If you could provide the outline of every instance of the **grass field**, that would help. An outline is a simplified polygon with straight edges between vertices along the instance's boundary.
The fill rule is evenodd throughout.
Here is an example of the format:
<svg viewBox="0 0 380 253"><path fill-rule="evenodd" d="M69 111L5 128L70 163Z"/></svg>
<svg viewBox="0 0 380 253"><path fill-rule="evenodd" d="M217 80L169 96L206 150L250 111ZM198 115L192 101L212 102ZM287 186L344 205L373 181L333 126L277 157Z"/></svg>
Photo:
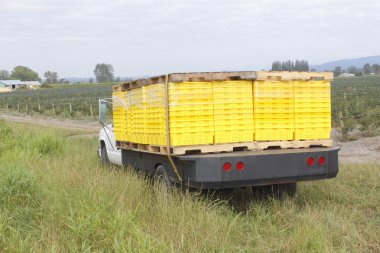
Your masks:
<svg viewBox="0 0 380 253"><path fill-rule="evenodd" d="M129 169L100 167L96 156L97 140L77 137L75 132L0 121L0 251L5 252L380 252L380 246L380 165L341 165L338 177L334 180L300 183L296 198L279 200L273 199L253 200L249 192L238 193L231 202L198 193L189 193L177 190L168 194L162 187L154 185Z"/></svg>

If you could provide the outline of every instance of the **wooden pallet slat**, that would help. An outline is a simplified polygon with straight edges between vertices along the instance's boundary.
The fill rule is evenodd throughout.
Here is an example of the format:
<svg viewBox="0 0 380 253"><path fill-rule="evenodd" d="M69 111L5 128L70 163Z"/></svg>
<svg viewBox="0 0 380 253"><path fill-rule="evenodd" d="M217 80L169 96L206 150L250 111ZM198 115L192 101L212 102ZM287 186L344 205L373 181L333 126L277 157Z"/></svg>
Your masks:
<svg viewBox="0 0 380 253"><path fill-rule="evenodd" d="M332 147L332 140L307 140L301 141L297 140L293 141L269 141L257 142L257 141L241 143L216 144L210 145L181 146L171 146L169 152L172 155L200 154L229 152L246 151L264 150L271 149L291 149L300 148L323 147ZM168 147L164 146L158 146L146 144L141 144L129 142L123 142L117 141L117 147L122 149L153 153L167 155L168 153Z"/></svg>
<svg viewBox="0 0 380 253"><path fill-rule="evenodd" d="M234 72L202 72L180 73L174 73L168 74L168 78L169 78L168 82L187 82L213 81L236 80L256 80L256 71L236 71ZM124 83L120 85L114 86L117 90L121 89L123 91L154 84L163 83L165 82L165 74L160 76L156 76L143 79L132 80Z"/></svg>
<svg viewBox="0 0 380 253"><path fill-rule="evenodd" d="M331 147L332 145L332 140L305 140L301 141L299 140L296 140L292 141L274 141L262 142L258 142L258 149L261 150L278 148L282 149L299 148L321 147Z"/></svg>
<svg viewBox="0 0 380 253"><path fill-rule="evenodd" d="M176 82L197 81L214 81L237 80L254 80L256 79L256 75L255 71L241 71L239 72L206 72L184 73L174 73L169 75L169 81L172 82Z"/></svg>
<svg viewBox="0 0 380 253"><path fill-rule="evenodd" d="M322 79L327 81L331 81L333 78L333 73L331 72L308 72L286 71L256 71L256 80L284 80L282 81L291 80L307 80Z"/></svg>
<svg viewBox="0 0 380 253"><path fill-rule="evenodd" d="M208 145L190 146L186 146L172 147L173 151L172 152L173 155L197 154L214 153L228 152L241 151L247 151L256 150L257 146L256 142L249 142L245 143L238 143L220 144Z"/></svg>

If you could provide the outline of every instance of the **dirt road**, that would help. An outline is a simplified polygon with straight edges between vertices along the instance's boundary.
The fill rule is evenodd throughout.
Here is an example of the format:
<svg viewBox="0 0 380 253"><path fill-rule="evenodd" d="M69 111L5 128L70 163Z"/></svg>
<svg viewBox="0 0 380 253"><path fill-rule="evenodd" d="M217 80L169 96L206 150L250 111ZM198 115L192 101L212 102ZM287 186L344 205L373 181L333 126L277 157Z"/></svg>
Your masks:
<svg viewBox="0 0 380 253"><path fill-rule="evenodd" d="M26 115L24 116L16 115L0 114L0 119L4 119L8 121L28 123L45 126L68 129L82 130L82 131L90 133L98 133L100 128L100 124L96 121L80 120L62 119L50 118L38 116L32 116Z"/></svg>
<svg viewBox="0 0 380 253"><path fill-rule="evenodd" d="M380 164L380 136L375 137L370 137L348 142L342 142L334 141L334 145L340 147L339 158L341 162L348 163L375 163ZM85 137L89 137L96 136L100 128L100 124L95 121L76 120L66 119L59 119L31 116L25 116L0 114L0 118L10 121L28 123L59 128L81 130L87 133L82 136Z"/></svg>
<svg viewBox="0 0 380 253"><path fill-rule="evenodd" d="M339 157L340 161L348 163L375 163L380 164L380 136L362 138L358 140L347 142L334 142L334 145L340 147L341 149L339 153Z"/></svg>

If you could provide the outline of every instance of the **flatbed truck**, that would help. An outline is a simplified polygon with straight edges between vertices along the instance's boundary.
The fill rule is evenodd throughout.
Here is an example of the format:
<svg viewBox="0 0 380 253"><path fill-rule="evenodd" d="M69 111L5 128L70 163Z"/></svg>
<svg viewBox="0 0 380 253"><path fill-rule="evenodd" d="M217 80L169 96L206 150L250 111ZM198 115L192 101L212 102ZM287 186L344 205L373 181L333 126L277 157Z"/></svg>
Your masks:
<svg viewBox="0 0 380 253"><path fill-rule="evenodd" d="M112 107L115 125L106 125L107 100L99 100L99 120L103 125L99 138L99 155L103 163L111 162L153 174L168 186L179 185L201 189L229 189L245 187L270 186L294 194L297 182L335 178L338 173L338 148L333 147L330 137L331 117L330 82L334 75L329 72L291 72L243 71L241 72L210 72L176 73L130 81L113 87Z"/></svg>
<svg viewBox="0 0 380 253"><path fill-rule="evenodd" d="M338 173L338 154L339 148L333 147L320 147L289 149L272 149L252 151L240 151L220 153L204 154L174 155L172 159L181 177L178 177L167 155L150 153L141 151L127 150L117 148L112 123L102 128L99 135L99 148L98 152L101 162L133 167L137 170L148 172L161 179L168 185L184 185L192 188L205 189L226 189L270 185L276 186L290 195L294 195L297 182L327 179L336 177Z"/></svg>

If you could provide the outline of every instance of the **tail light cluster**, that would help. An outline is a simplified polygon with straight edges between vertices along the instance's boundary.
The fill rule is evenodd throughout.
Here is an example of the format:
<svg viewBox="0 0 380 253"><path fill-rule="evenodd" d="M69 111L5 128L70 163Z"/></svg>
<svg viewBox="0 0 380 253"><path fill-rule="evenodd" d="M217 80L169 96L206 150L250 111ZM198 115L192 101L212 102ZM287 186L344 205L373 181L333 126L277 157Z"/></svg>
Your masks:
<svg viewBox="0 0 380 253"><path fill-rule="evenodd" d="M226 161L223 165L223 170L226 172L230 172L232 170L233 166L231 163L227 162ZM240 161L235 164L235 169L239 171L240 171L244 170L245 166L246 165L242 162Z"/></svg>
<svg viewBox="0 0 380 253"><path fill-rule="evenodd" d="M238 161L234 166L230 162L226 162L223 164L223 168L224 172L230 172L234 168L238 171L243 171L245 167L245 165L242 161ZM316 160L314 157L310 156L311 157L307 157L306 162L309 167L311 167L318 163L319 166L323 166L325 165L327 161L325 156L319 156Z"/></svg>
<svg viewBox="0 0 380 253"><path fill-rule="evenodd" d="M320 165L318 166L323 166L326 164L326 160L327 161L325 156L319 156L318 159L314 159L316 158L309 156L306 160L307 165L310 167L317 163Z"/></svg>

